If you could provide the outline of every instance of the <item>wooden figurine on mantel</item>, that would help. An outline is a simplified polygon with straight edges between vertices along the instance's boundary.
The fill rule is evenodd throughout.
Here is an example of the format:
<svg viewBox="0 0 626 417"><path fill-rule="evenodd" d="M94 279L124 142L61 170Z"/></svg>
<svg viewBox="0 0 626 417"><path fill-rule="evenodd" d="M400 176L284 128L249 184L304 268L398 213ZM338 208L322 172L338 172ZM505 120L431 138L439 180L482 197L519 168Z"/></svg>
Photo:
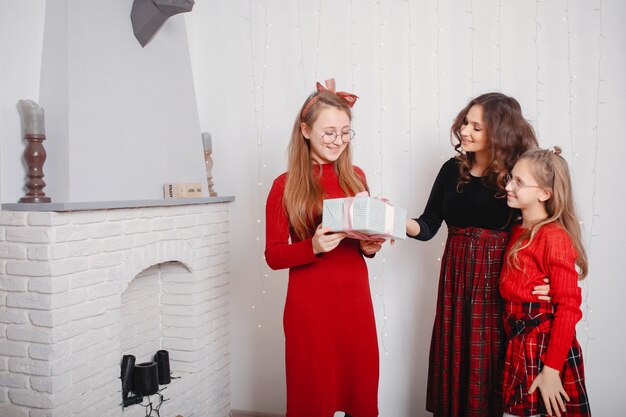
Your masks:
<svg viewBox="0 0 626 417"><path fill-rule="evenodd" d="M207 132L202 132L202 137L204 152L205 165L207 177L208 193L209 197L216 197L217 195L213 188L214 185L212 171L213 164L212 155L212 141L211 134Z"/></svg>

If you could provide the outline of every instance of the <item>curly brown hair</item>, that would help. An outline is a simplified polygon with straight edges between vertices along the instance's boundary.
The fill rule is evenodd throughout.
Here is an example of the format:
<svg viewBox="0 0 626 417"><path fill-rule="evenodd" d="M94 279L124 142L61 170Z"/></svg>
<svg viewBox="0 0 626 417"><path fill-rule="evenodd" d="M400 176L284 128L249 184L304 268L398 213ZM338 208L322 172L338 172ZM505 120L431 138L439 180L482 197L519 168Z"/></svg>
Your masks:
<svg viewBox="0 0 626 417"><path fill-rule="evenodd" d="M466 117L471 107L475 105L481 106L483 111L483 122L491 154L488 166L483 175L483 180L489 186L497 190L495 195L502 198L505 194L506 177L518 159L525 151L538 146L534 130L528 121L523 117L520 104L516 99L497 92L489 92L481 95L471 100L458 114L451 127L451 140L457 153L456 158L459 162L460 174L458 188L470 182L470 171L475 161L475 156L473 152L463 152L461 148L461 131L467 122Z"/></svg>

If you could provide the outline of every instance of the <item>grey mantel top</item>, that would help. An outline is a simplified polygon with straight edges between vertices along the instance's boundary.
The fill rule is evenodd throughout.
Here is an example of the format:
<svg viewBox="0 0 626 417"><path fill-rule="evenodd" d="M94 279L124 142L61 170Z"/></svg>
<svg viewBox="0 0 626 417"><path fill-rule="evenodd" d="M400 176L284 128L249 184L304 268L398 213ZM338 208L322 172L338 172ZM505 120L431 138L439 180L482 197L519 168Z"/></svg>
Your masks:
<svg viewBox="0 0 626 417"><path fill-rule="evenodd" d="M111 201L79 202L62 202L40 203L6 203L1 205L2 210L13 211L55 212L85 211L90 210L129 208L189 205L234 202L235 196L219 196L217 197L187 198L145 200Z"/></svg>

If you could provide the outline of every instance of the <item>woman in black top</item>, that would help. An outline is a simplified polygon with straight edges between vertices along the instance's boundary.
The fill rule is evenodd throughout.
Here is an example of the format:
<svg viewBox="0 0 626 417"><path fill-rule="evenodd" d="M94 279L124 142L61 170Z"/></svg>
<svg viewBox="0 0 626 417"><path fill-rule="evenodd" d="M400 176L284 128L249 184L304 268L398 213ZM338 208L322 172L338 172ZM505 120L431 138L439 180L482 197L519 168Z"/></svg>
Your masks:
<svg viewBox="0 0 626 417"><path fill-rule="evenodd" d="M500 376L503 341L499 280L502 258L508 242L509 232L514 215L507 205L505 187L507 174L524 151L538 145L533 129L523 117L519 103L513 98L500 93L486 93L472 100L460 111L450 130L457 155L444 163L436 179L423 214L419 218L407 220L407 234L415 239L424 241L432 239L444 220L448 227L448 236L442 261L435 320L431 342L426 408L437 417L481 416L501 416ZM547 295L545 286L537 293Z"/></svg>

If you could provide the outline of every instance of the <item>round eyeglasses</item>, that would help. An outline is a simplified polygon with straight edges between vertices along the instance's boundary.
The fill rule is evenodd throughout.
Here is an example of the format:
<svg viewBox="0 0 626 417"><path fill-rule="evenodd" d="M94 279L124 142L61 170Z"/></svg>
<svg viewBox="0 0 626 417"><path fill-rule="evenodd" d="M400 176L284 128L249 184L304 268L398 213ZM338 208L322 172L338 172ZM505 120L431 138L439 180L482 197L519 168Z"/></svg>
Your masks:
<svg viewBox="0 0 626 417"><path fill-rule="evenodd" d="M525 184L518 179L519 178L514 177L510 174L507 174L505 178L506 182L506 186L507 185L511 184L513 190L517 191L523 188L543 188L542 186L536 185L529 185Z"/></svg>
<svg viewBox="0 0 626 417"><path fill-rule="evenodd" d="M329 144L335 142L339 137L343 143L347 143L351 141L355 136L355 132L351 129L336 133L331 131L325 132L317 132L321 137L324 143Z"/></svg>

